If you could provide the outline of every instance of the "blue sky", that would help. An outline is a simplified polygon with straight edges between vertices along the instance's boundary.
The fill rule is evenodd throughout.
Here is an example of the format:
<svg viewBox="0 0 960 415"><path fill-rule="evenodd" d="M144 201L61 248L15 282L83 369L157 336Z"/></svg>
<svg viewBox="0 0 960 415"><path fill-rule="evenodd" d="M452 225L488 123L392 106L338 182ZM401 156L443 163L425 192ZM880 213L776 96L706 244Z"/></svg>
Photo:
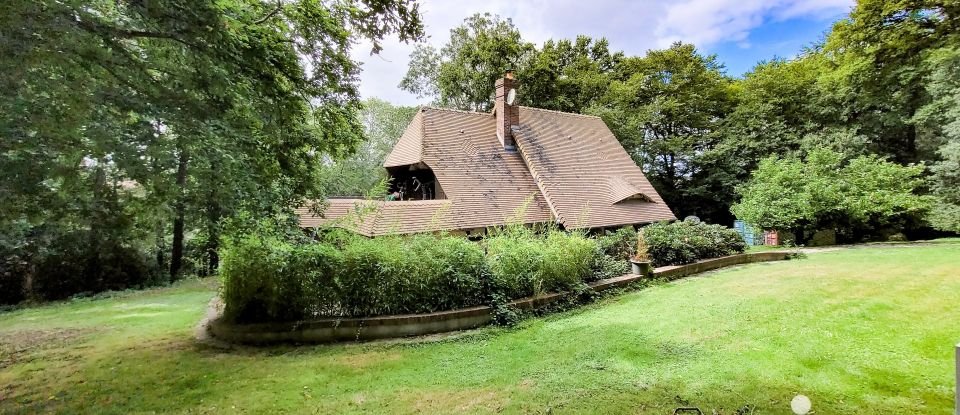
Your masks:
<svg viewBox="0 0 960 415"><path fill-rule="evenodd" d="M748 71L758 62L762 60L769 60L775 57L791 58L815 41L820 40L824 34L829 31L834 21L843 18L845 14L821 18L798 18L777 22L771 22L762 25L752 30L746 42L721 42L704 48L704 52L717 54L719 60L725 64L728 75L739 76Z"/></svg>
<svg viewBox="0 0 960 415"><path fill-rule="evenodd" d="M539 44L548 39L572 38L579 34L608 38L613 50L622 50L629 55L643 55L647 50L666 47L676 40L695 44L703 53L716 53L730 75L740 76L757 62L775 57L791 58L806 46L820 39L836 20L843 18L853 6L853 0L649 0L643 1L609 0L491 0L465 2L443 0L420 0L429 43L439 47L449 38L449 31L475 12L488 12L512 19L526 40ZM429 99L420 99L396 87L405 72L409 55L414 46L388 38L380 55L369 55L370 45L362 42L353 51L354 58L364 63L359 92L364 97L377 97L402 105L428 104Z"/></svg>

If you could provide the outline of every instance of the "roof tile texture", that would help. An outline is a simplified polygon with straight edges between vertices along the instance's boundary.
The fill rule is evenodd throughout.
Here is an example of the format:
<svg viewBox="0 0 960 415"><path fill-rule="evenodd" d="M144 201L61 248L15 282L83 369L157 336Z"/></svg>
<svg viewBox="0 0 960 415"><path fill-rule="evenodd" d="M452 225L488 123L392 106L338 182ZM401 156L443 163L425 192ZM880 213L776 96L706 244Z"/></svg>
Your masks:
<svg viewBox="0 0 960 415"><path fill-rule="evenodd" d="M601 119L595 117L522 107L519 111L519 127L513 130L518 151L505 151L496 135L497 120L493 114L424 107L418 112L383 165L392 168L422 163L431 168L448 199L429 201L365 201L354 199L331 199L322 219L303 208L297 210L303 227L315 227L332 222L368 236L394 233L403 234L450 229L473 229L512 223L558 222L568 229L606 227L675 219L672 213ZM357 211L367 212L358 219Z"/></svg>

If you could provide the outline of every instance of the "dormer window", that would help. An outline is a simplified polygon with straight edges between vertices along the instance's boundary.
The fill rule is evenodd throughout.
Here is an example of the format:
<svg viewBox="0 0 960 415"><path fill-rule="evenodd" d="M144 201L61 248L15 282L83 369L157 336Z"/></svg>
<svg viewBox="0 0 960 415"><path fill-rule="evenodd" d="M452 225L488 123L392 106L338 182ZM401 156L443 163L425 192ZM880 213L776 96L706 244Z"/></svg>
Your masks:
<svg viewBox="0 0 960 415"><path fill-rule="evenodd" d="M422 162L410 165L393 167L387 168L389 176L390 184L388 192L388 200L404 201L446 199L446 197L431 168Z"/></svg>

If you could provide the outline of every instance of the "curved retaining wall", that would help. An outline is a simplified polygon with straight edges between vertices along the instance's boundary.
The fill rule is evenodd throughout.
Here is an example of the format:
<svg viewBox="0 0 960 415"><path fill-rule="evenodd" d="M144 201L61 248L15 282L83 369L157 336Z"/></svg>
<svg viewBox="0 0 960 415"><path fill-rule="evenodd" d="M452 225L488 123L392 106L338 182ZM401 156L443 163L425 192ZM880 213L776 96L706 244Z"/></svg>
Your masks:
<svg viewBox="0 0 960 415"><path fill-rule="evenodd" d="M215 338L233 343L254 344L289 343L325 343L347 341L359 341L422 335L470 329L489 324L492 319L492 309L486 305L468 308L424 314L396 315L363 318L319 319L289 323L229 324L219 317L212 320L207 327L208 332ZM661 267L654 270L654 278L674 279L727 266L748 263L789 259L791 252L764 252L737 255L706 260L686 265ZM509 304L521 310L534 310L553 303L562 298L565 293L551 293L515 300ZM638 275L629 274L623 276L595 282L588 284L594 291L599 292L613 288L624 287L643 278Z"/></svg>

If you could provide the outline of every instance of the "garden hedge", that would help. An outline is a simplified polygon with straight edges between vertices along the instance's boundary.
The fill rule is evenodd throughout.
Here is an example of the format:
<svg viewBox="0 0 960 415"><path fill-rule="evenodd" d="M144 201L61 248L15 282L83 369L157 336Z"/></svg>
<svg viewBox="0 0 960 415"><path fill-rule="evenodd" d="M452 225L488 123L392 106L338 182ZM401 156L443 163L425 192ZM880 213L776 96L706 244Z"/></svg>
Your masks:
<svg viewBox="0 0 960 415"><path fill-rule="evenodd" d="M259 231L226 240L220 270L225 318L238 323L294 321L318 317L365 317L396 314L424 313L500 303L504 301L551 292L575 291L591 281L619 276L628 272L627 258L632 255L636 242L636 231L629 227L595 238L577 232L513 226L492 230L482 242L472 242L464 237L444 235L389 236L368 238L337 230L323 231L315 240L292 238L288 234ZM661 263L684 263L707 257L727 255L744 248L743 241L732 237L720 227L680 223L651 225L648 239L654 259Z"/></svg>
<svg viewBox="0 0 960 415"><path fill-rule="evenodd" d="M671 223L663 222L648 225L642 229L654 266L679 265L691 263L701 260L743 253L746 249L746 245L742 237L732 229L721 226L702 223L698 221L679 221Z"/></svg>

